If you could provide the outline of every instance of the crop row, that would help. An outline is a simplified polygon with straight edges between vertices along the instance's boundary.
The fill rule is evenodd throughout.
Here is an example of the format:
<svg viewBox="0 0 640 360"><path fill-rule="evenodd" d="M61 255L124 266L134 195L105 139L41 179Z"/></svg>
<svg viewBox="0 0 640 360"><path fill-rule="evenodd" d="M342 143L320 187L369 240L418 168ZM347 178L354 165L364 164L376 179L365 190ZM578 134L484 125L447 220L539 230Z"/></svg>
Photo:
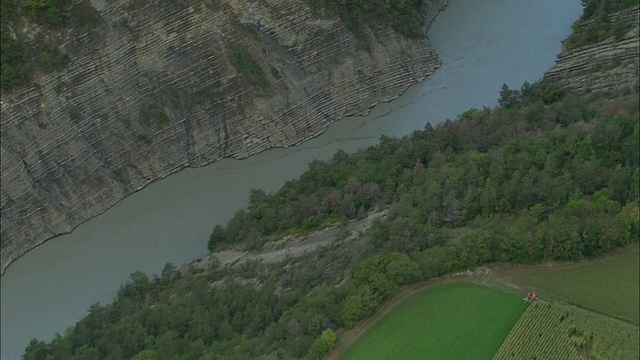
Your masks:
<svg viewBox="0 0 640 360"><path fill-rule="evenodd" d="M552 357L559 359L571 359L578 358L564 343L556 340L564 334L568 323L565 318L565 314L560 309L553 307L548 303L538 301L531 304L519 321L514 327L505 341L495 358L496 359L539 359Z"/></svg>
<svg viewBox="0 0 640 360"><path fill-rule="evenodd" d="M564 360L581 359L592 356L600 358L631 359L637 359L639 347L638 341L639 330L638 326L589 311L570 306L540 301L536 301L530 305L512 330L494 358L495 360L514 359L552 359Z"/></svg>

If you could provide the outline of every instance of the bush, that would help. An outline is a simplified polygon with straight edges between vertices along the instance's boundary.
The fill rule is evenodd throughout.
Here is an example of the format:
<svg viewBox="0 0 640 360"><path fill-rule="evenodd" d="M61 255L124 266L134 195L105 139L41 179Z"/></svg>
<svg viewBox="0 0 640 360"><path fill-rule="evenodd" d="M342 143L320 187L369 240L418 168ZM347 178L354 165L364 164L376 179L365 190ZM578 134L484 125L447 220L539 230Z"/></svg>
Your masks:
<svg viewBox="0 0 640 360"><path fill-rule="evenodd" d="M216 225L213 230L210 236L207 247L208 247L209 251L214 251L219 245L224 243L227 242L227 232L225 228L220 225Z"/></svg>
<svg viewBox="0 0 640 360"><path fill-rule="evenodd" d="M231 59L233 64L240 73L252 84L262 88L266 87L267 84L262 69L255 59L250 55L248 51L241 47L236 45L229 45L229 49L231 53Z"/></svg>
<svg viewBox="0 0 640 360"><path fill-rule="evenodd" d="M1 75L0 86L3 91L9 90L15 87L28 83L29 79L29 60L28 55L21 44L17 41L8 37L3 30L2 44L0 48L0 57Z"/></svg>
<svg viewBox="0 0 640 360"><path fill-rule="evenodd" d="M334 329L329 328L329 329L324 330L320 337L311 345L310 353L311 357L317 359L321 359L333 346L337 340L337 336L333 330Z"/></svg>
<svg viewBox="0 0 640 360"><path fill-rule="evenodd" d="M33 53L38 53L37 58L30 59L29 55L20 39L16 40L10 34L9 25L19 17L23 17L36 24L40 25L44 29L38 34L42 39L43 33L59 31L66 27L86 27L97 24L100 20L99 13L93 8L88 0L75 4L70 0L1 0L1 42L0 46L2 53L0 64L1 68L0 88L4 91L8 91L12 89L29 83L31 71L37 68L46 72L56 71L64 67L67 63L66 58L57 50L57 44L51 43L44 44L40 39L37 49L29 49Z"/></svg>
<svg viewBox="0 0 640 360"><path fill-rule="evenodd" d="M311 6L316 9L324 8L332 15L339 16L347 28L354 33L355 36L361 39L363 36L362 27L365 26L373 27L382 25L393 29L403 35L410 37L416 37L423 36L422 29L422 24L423 12L420 0L396 0L392 1L378 0L310 0Z"/></svg>

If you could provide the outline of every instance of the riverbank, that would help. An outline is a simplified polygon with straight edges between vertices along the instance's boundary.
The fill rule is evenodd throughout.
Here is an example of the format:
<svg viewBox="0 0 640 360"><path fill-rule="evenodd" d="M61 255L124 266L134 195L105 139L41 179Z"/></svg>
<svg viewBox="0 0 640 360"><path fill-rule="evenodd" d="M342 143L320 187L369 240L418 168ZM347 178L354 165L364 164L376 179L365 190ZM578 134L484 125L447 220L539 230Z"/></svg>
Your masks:
<svg viewBox="0 0 640 360"><path fill-rule="evenodd" d="M233 209L244 207L250 189L260 187L267 191L274 191L286 181L298 176L312 159L329 159L339 148L349 152L376 144L381 134L400 137L431 123L455 117L469 108L495 105L502 82L518 87L524 81L534 82L553 65L555 57L561 50L561 42L571 30L571 24L580 14L579 2L511 3L456 1L440 14L429 31L429 37L443 60L442 67L425 82L411 87L399 98L390 103L378 104L368 116L344 119L334 124L321 136L295 147L271 150L244 160L224 160L212 166L186 170L155 183L126 199L102 215L79 227L72 233L40 246L11 266L2 278L2 358L17 358L30 338L50 339L55 332L62 332L83 315L93 302L110 303L113 292L136 270L159 274L165 262L184 264L207 254L206 241L214 225L227 223Z"/></svg>
<svg viewBox="0 0 640 360"><path fill-rule="evenodd" d="M118 0L106 7L100 3L95 10L102 23L89 35L76 28L58 33L38 27L31 28L36 34L27 35L14 23L13 34L28 45L28 38L37 36L63 40L55 51L63 52L70 63L56 71L33 78L35 83L2 94L2 143L0 223L0 271L29 250L55 236L70 232L83 222L102 213L126 197L187 167L200 167L227 158L243 159L271 148L292 146L318 136L332 123L344 117L365 114L377 103L390 101L435 71L441 62L428 38L404 35L392 26L397 20L382 21L375 33L363 24L353 27L347 20L299 1L279 0L266 3L220 0L216 10L202 4L137 4L143 8L131 8L129 0ZM431 18L437 14L440 2L425 1ZM352 12L381 11L378 7L366 10L355 1ZM392 13L396 16L416 11L415 6Z"/></svg>

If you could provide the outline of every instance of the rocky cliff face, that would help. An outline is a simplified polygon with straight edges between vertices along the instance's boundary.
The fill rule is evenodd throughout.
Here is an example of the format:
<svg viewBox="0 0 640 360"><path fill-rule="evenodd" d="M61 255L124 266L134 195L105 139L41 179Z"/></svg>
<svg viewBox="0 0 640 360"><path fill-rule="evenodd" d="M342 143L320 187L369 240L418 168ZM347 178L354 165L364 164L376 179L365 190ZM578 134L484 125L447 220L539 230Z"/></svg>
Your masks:
<svg viewBox="0 0 640 360"><path fill-rule="evenodd" d="M71 230L84 221L101 213L128 195L159 179L186 167L202 166L225 157L243 158L269 148L290 146L317 135L332 122L348 115L365 113L373 104L395 98L410 85L420 81L439 66L439 59L426 39L408 39L393 32L366 33L367 51L338 18L315 13L303 2L295 0L222 0L216 1L120 0L114 1L92 0L91 5L100 13L101 24L94 30L75 29L63 34L61 50L71 61L62 71L36 77L33 85L14 94L3 94L1 101L1 250L2 272L16 258L48 239ZM242 62L253 58L263 74L258 82L242 72ZM444 1L427 2L429 22ZM34 37L38 29L26 26L18 31L27 38Z"/></svg>
<svg viewBox="0 0 640 360"><path fill-rule="evenodd" d="M559 56L555 67L545 74L545 78L556 81L562 86L568 90L579 93L593 92L598 93L611 93L630 90L638 93L638 84L639 74L638 61L640 56L639 41L639 7L637 6L608 16L610 22L624 21L632 26L619 38L611 37L597 43L579 47L569 51L565 51ZM584 25L593 26L592 22Z"/></svg>

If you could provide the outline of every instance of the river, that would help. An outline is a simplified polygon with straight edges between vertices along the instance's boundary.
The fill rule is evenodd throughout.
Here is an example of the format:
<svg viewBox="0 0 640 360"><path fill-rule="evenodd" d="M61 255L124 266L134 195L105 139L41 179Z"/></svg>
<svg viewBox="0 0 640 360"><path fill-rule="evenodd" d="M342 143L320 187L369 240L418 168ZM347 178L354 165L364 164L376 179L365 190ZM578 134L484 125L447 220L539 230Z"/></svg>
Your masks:
<svg viewBox="0 0 640 360"><path fill-rule="evenodd" d="M250 189L259 187L272 192L286 181L302 173L312 159L327 159L338 149L349 151L374 145L381 135L402 136L431 123L453 118L470 107L496 106L500 87L504 83L516 89L525 81L535 82L550 68L561 49L561 41L570 34L572 24L581 14L580 0L450 0L449 7L437 17L427 33L443 62L441 68L424 82L410 87L399 99L375 106L368 116L346 118L333 124L320 136L295 147L269 150L245 160L224 160L202 168L185 170L153 184L125 199L103 214L81 225L70 234L57 237L36 248L12 264L1 278L1 359L18 359L31 338L50 340L56 332L62 333L84 315L92 303L108 303L119 286L136 270L158 274L165 263L185 264L206 253L206 243L211 229L217 224L225 224L236 209L246 205Z"/></svg>

